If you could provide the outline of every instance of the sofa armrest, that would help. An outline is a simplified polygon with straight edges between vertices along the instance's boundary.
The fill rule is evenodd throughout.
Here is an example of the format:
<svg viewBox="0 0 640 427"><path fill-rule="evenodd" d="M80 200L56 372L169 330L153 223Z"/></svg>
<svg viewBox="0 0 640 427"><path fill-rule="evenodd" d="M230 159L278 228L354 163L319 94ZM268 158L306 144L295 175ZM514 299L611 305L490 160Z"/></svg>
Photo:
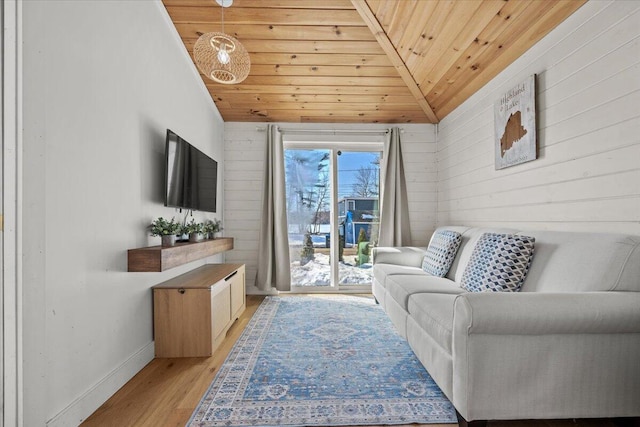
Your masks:
<svg viewBox="0 0 640 427"><path fill-rule="evenodd" d="M456 298L454 320L456 333L477 334L513 334L526 335L530 334L615 333L640 333L640 292L591 292L569 293L536 293L532 292L510 293L506 292L502 293L484 292L486 293L465 293Z"/></svg>
<svg viewBox="0 0 640 427"><path fill-rule="evenodd" d="M376 247L372 249L372 264L391 264L408 266L419 267L422 265L422 261L425 254L426 249L417 247Z"/></svg>
<svg viewBox="0 0 640 427"><path fill-rule="evenodd" d="M637 360L640 349L640 292L532 293L468 293L455 297L452 344L453 376L452 403L466 420L535 418L542 414L551 418L601 418L623 416L640 416L640 365Z"/></svg>

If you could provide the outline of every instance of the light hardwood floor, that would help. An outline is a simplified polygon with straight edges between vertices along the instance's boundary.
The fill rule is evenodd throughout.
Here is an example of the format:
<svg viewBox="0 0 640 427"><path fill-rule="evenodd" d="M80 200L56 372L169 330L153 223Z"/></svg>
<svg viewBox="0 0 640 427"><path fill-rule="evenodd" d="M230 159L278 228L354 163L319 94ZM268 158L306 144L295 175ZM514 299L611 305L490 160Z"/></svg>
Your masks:
<svg viewBox="0 0 640 427"><path fill-rule="evenodd" d="M247 296L247 309L229 330L227 336L214 356L205 358L155 359L126 384L81 425L85 427L124 427L129 426L184 427L224 360L263 299L259 296ZM488 427L615 427L614 423L608 420L542 420L489 422ZM453 424L430 424L429 427L451 427Z"/></svg>

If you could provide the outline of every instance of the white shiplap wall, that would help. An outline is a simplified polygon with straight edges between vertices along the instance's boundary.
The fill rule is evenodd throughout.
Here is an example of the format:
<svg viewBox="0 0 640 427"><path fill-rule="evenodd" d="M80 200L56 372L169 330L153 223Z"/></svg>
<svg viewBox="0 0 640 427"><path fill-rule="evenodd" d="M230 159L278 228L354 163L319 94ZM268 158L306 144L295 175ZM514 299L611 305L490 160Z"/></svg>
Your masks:
<svg viewBox="0 0 640 427"><path fill-rule="evenodd" d="M258 255L258 245L261 214L266 136L265 132L257 130L266 128L265 123L248 123L226 122L225 127L225 162L224 175L225 213L224 234L235 238L234 250L226 252L226 262L247 264L247 288L249 293L257 293L254 286ZM436 171L435 154L436 148L435 125L399 125L403 132L401 136L409 198L409 205L413 245L426 246L429 237L435 227L436 199ZM392 125L314 125L282 124L288 128L323 129L384 129Z"/></svg>
<svg viewBox="0 0 640 427"><path fill-rule="evenodd" d="M460 224L475 226L502 225L517 228L568 230L606 231L640 234L640 1L590 1L439 124L437 136L438 209L437 225ZM494 102L506 91L532 74L537 74L539 159L498 171L494 167Z"/></svg>

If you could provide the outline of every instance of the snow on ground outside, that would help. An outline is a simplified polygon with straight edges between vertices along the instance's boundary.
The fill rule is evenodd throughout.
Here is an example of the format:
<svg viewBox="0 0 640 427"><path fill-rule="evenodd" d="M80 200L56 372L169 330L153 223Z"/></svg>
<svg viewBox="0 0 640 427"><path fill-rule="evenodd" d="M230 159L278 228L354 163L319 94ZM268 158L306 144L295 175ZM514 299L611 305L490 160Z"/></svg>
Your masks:
<svg viewBox="0 0 640 427"><path fill-rule="evenodd" d="M321 253L315 253L315 259L302 266L298 260L291 263L291 277L293 286L330 286L330 273L329 256ZM362 266L358 266L342 263L339 264L339 285L367 285L372 283L372 272L370 263L363 264ZM348 261L352 257L344 257Z"/></svg>

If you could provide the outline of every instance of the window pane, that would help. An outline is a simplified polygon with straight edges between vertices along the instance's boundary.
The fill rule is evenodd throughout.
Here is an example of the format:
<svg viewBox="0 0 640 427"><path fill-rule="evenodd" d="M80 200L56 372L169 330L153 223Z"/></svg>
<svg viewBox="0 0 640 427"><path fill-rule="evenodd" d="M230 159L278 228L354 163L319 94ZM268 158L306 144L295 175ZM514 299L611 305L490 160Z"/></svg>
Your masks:
<svg viewBox="0 0 640 427"><path fill-rule="evenodd" d="M343 242L340 253L339 286L345 286L368 285L372 283L372 275L370 257L370 252L378 237L379 215L379 206L380 152L342 151L339 157L337 170L338 176L339 203L346 204L347 208L346 212L341 212L338 219L340 232Z"/></svg>
<svg viewBox="0 0 640 427"><path fill-rule="evenodd" d="M289 227L289 243L291 266L292 286L331 286L331 275L329 258L331 183L329 174L330 150L310 150L286 149L285 154L287 206L287 216Z"/></svg>

